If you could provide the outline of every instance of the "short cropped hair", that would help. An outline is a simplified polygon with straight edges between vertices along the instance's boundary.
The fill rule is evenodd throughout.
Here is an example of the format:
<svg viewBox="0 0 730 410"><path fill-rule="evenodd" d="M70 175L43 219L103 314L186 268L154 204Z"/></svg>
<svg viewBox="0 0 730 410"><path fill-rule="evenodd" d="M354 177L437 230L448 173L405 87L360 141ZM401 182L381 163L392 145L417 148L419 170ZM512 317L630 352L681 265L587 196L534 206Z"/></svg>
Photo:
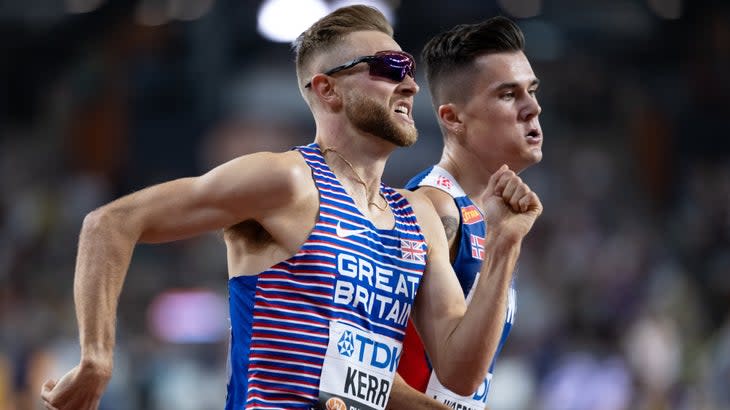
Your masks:
<svg viewBox="0 0 730 410"><path fill-rule="evenodd" d="M379 31L393 37L393 29L383 14L375 8L362 5L355 5L339 8L316 22L299 36L292 45L295 55L297 76L301 84L305 75L307 75L308 64L319 54L334 49L342 40L348 34L359 31Z"/></svg>
<svg viewBox="0 0 730 410"><path fill-rule="evenodd" d="M433 102L436 107L444 103L445 90L456 76L466 73L473 68L473 64L477 57L488 54L496 53L524 51L524 35L518 26L511 20L505 17L497 16L475 24L462 24L440 33L429 40L422 51L422 63L425 67L426 76ZM463 90L455 90L458 95L463 95Z"/></svg>

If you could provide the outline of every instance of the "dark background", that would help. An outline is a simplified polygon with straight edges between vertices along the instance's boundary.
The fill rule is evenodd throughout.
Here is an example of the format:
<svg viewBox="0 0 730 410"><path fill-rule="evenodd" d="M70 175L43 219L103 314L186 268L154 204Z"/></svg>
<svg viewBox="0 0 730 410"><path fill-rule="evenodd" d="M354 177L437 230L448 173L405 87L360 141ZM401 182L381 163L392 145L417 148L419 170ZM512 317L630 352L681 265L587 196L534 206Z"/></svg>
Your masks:
<svg viewBox="0 0 730 410"><path fill-rule="evenodd" d="M498 364L490 401L492 410L545 409L730 409L730 156L730 78L730 4L725 1L640 0L538 0L456 1L393 1L395 36L403 49L417 56L428 37L445 28L501 14L513 17L526 33L527 53L542 84L538 95L543 109L544 161L522 175L540 196L546 209L525 243L517 273L518 301L516 325ZM279 151L314 139L314 121L298 93L290 44L269 42L256 31L260 1L214 0L0 0L0 336L0 409L34 409L43 379L62 374L78 361L78 340L71 294L77 237L84 214L111 199L167 179L199 174L237 155L260 150ZM120 303L115 374L101 409L221 409L225 398L227 327L225 248L218 233L172 244L138 247ZM414 147L395 152L386 169L385 182L398 186L440 157L441 140L421 72L415 114L421 137Z"/></svg>

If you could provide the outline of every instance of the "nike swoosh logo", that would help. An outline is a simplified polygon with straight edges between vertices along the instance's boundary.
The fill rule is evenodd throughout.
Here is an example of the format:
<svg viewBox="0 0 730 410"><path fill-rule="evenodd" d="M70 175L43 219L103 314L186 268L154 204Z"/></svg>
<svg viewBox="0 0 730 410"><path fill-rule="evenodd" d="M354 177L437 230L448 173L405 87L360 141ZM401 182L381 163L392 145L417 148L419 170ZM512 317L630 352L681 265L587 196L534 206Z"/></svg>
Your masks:
<svg viewBox="0 0 730 410"><path fill-rule="evenodd" d="M362 233L368 231L368 228L356 229L348 229L341 227L341 221L338 221L338 223L336 227L336 234L337 236L342 238L346 238L350 236Z"/></svg>

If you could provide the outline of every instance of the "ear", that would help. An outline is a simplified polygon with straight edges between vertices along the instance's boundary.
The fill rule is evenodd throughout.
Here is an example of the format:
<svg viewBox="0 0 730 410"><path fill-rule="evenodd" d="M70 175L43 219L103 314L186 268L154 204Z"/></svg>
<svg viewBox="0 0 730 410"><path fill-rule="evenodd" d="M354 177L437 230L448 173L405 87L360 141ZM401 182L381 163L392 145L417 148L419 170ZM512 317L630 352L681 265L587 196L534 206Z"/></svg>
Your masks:
<svg viewBox="0 0 730 410"><path fill-rule="evenodd" d="M463 123L459 117L458 112L458 108L452 103L448 103L439 106L437 112L439 121L444 129L451 135L461 138L465 132Z"/></svg>
<svg viewBox="0 0 730 410"><path fill-rule="evenodd" d="M315 93L320 101L324 104L333 108L336 109L342 105L342 99L339 93L335 88L333 79L330 77L320 73L313 76L311 80L311 91Z"/></svg>

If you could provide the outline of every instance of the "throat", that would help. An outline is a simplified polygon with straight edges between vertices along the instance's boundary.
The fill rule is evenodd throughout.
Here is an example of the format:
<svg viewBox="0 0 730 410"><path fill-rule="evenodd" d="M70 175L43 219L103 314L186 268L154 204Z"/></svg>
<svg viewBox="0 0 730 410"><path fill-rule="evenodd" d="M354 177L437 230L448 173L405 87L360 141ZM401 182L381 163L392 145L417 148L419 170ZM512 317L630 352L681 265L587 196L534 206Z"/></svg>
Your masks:
<svg viewBox="0 0 730 410"><path fill-rule="evenodd" d="M346 165L349 169L357 184L361 185L364 190L365 198L365 207L369 213L372 207L382 212L387 211L389 206L387 201L381 191L379 185L376 192L370 192L367 185L364 180L355 169L351 162L347 159L339 152L333 148L327 147L322 149L322 154L324 157L328 153L334 153L336 157Z"/></svg>

